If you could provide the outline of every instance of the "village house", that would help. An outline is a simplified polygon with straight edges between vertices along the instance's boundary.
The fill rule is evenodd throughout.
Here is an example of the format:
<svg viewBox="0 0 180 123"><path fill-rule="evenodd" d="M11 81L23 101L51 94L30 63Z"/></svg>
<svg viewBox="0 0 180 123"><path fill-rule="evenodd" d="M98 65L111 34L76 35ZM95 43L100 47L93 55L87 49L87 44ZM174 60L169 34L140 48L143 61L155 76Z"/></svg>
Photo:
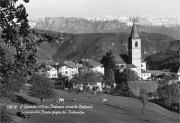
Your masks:
<svg viewBox="0 0 180 123"><path fill-rule="evenodd" d="M149 71L142 69L141 72L141 79L144 80L149 80L151 77L151 73Z"/></svg>
<svg viewBox="0 0 180 123"><path fill-rule="evenodd" d="M69 61L65 61L65 62L59 65L60 66L58 71L60 75L61 74L63 76L67 76L70 81L74 76L74 75L79 73L78 70L79 65L74 63L75 62Z"/></svg>
<svg viewBox="0 0 180 123"><path fill-rule="evenodd" d="M48 78L52 78L50 79L54 78L58 78L58 72L57 67L58 63L57 63L52 60L39 60L38 63L40 68L39 69L38 73L41 74L46 74L44 75Z"/></svg>
<svg viewBox="0 0 180 123"><path fill-rule="evenodd" d="M58 71L55 67L51 66L50 66L49 70L47 72L47 77L52 79L53 78L58 78Z"/></svg>
<svg viewBox="0 0 180 123"><path fill-rule="evenodd" d="M103 75L104 75L104 69L103 65L98 62L94 61L96 60L90 59L82 59L82 64L88 68L89 69L85 71L90 71L100 73Z"/></svg>

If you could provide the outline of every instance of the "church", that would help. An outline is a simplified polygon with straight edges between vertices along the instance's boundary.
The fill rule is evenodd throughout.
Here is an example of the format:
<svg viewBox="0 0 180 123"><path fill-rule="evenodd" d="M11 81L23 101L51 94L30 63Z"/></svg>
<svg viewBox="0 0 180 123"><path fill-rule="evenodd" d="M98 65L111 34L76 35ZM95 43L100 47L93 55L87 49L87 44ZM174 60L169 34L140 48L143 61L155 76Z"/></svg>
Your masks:
<svg viewBox="0 0 180 123"><path fill-rule="evenodd" d="M132 28L131 33L128 40L128 65L126 66L133 66L130 69L134 70L141 79L146 80L151 77L151 73L146 70L146 63L147 62L143 61L142 56L142 44L141 46L142 42L141 39L138 33L137 24L134 20Z"/></svg>
<svg viewBox="0 0 180 123"><path fill-rule="evenodd" d="M143 60L142 55L142 42L140 37L138 33L137 24L134 20L132 28L128 41L128 60L126 64L121 57L116 57L116 60L114 60L117 66L126 66L124 67L132 70L136 72L138 76L141 80L147 80L151 77L151 73L150 72L146 70L146 62Z"/></svg>

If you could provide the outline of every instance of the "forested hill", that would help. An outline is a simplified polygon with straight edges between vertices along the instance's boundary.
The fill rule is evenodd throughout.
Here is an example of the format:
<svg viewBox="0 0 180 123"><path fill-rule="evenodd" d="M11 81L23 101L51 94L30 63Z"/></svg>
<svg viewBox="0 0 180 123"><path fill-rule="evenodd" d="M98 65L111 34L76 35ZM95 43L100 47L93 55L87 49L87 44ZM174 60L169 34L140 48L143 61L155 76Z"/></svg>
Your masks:
<svg viewBox="0 0 180 123"><path fill-rule="evenodd" d="M147 63L147 67L148 65L149 69L154 70L165 70L173 72L177 72L179 67L180 67L180 56L179 51L175 51L169 50L170 51L159 52L149 56L146 59Z"/></svg>
<svg viewBox="0 0 180 123"><path fill-rule="evenodd" d="M165 51L161 51L154 54L150 55L147 57L146 58L147 64L149 68L149 69L156 70L167 70L173 72L177 72L179 67L180 67L180 40L176 40L169 43L169 48Z"/></svg>
<svg viewBox="0 0 180 123"><path fill-rule="evenodd" d="M84 58L90 58L98 60L100 60L105 53L106 52L111 49L112 49L118 54L126 54L127 52L128 41L129 33L96 33L76 34L68 34L66 33L62 36L60 33L48 31L43 31L35 30L36 35L40 35L43 37L48 37L49 41L44 42L43 41L39 47L38 54L39 58L42 59L53 58L53 59L58 61L59 60L65 59L78 60ZM150 54L154 52L163 51L164 51L169 48L170 41L171 42L175 40L175 39L169 36L156 33L147 33L142 32L140 35L142 39L142 50L148 54Z"/></svg>
<svg viewBox="0 0 180 123"><path fill-rule="evenodd" d="M60 33L49 31L33 30L33 33L39 37L37 38L41 38L37 53L38 57L38 59L51 59L51 58L57 61L67 59L75 60L79 60L83 58L91 58L99 61L102 57L108 50L112 49L118 54L125 54L127 53L128 41L129 33L98 33L76 34L68 34L66 33L62 36ZM154 53L154 52L165 51L170 48L170 45L175 39L169 36L161 34L155 33L147 33L141 32L140 35L142 39L142 51L147 53L146 55ZM11 53L13 53L13 52L10 47L6 49ZM4 45L0 45L4 47L6 46Z"/></svg>

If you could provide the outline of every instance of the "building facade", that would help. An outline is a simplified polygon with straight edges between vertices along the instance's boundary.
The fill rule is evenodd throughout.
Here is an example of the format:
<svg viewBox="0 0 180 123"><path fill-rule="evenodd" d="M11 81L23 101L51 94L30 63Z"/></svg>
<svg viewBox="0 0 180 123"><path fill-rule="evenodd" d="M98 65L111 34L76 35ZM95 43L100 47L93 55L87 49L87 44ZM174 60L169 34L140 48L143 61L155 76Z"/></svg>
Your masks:
<svg viewBox="0 0 180 123"><path fill-rule="evenodd" d="M58 70L56 68L52 67L47 71L47 77L50 78L58 78Z"/></svg>
<svg viewBox="0 0 180 123"><path fill-rule="evenodd" d="M61 66L60 64L59 70L59 74L61 74L63 76L67 76L70 81L74 76L74 75L79 73L78 68L78 67L74 62L70 61L65 61Z"/></svg>

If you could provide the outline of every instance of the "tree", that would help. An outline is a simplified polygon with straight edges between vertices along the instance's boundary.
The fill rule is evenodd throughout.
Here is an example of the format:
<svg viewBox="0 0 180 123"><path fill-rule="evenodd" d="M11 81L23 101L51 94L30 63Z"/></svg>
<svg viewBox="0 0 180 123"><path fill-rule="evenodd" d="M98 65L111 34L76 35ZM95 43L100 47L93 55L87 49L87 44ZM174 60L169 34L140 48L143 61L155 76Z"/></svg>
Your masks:
<svg viewBox="0 0 180 123"><path fill-rule="evenodd" d="M102 78L100 74L93 72L89 72L84 74L84 78L86 83L91 82L91 83L102 82Z"/></svg>
<svg viewBox="0 0 180 123"><path fill-rule="evenodd" d="M115 70L116 67L113 59L114 59L113 52L113 50L111 50L107 52L103 57L101 61L101 62L105 68L105 71L107 69L111 69Z"/></svg>
<svg viewBox="0 0 180 123"><path fill-rule="evenodd" d="M105 73L103 77L103 83L105 83L107 85L112 86L115 82L115 75L113 70L112 69L108 69Z"/></svg>
<svg viewBox="0 0 180 123"><path fill-rule="evenodd" d="M29 91L31 96L35 97L40 98L40 99L42 103L42 99L47 98L51 98L49 97L53 96L52 84L51 86L50 81L50 80L44 76L42 75L40 75L34 74L30 80L29 81L31 85L32 83L32 87L30 87L30 91Z"/></svg>
<svg viewBox="0 0 180 123"><path fill-rule="evenodd" d="M11 47L15 49L15 54L12 59L7 59L7 52L4 51L6 50L1 50L0 53L0 67L1 81L0 85L1 91L1 96L15 97L14 92L19 90L23 83L25 83L27 77L33 73L35 68L36 68L36 56L35 54L37 50L36 48L36 44L37 44L35 35L30 31L28 23L28 18L27 20L28 14L26 13L26 9L23 4L18 4L18 0L0 0L0 26L1 32L2 34L0 35L2 40L1 41L7 45L5 46ZM22 0L26 3L30 2L28 1L30 0Z"/></svg>
<svg viewBox="0 0 180 123"><path fill-rule="evenodd" d="M134 81L139 80L139 78L136 72L130 69L124 69L124 72L126 81Z"/></svg>
<svg viewBox="0 0 180 123"><path fill-rule="evenodd" d="M133 81L138 80L138 77L135 72L129 69L125 69L122 71L116 70L115 75L115 80L117 85L115 89L114 94L124 96L133 96L133 94L130 89L128 85L128 81Z"/></svg>
<svg viewBox="0 0 180 123"><path fill-rule="evenodd" d="M10 115L10 112L8 112L5 106L0 106L0 122L5 123L15 122L14 121L9 115Z"/></svg>
<svg viewBox="0 0 180 123"><path fill-rule="evenodd" d="M104 71L103 82L106 84L112 86L113 85L115 81L113 80L115 80L115 76L114 72L116 69L116 67L113 58L114 60L113 51L111 50L107 52L103 57L101 61L102 65L103 64L105 72Z"/></svg>
<svg viewBox="0 0 180 123"><path fill-rule="evenodd" d="M17 73L15 74L12 75L14 76L11 76L4 81L5 80L1 80L0 89L0 97L7 97L11 99L15 99L14 92L18 92L20 88L21 88L23 84L26 80L25 79L21 74Z"/></svg>
<svg viewBox="0 0 180 123"><path fill-rule="evenodd" d="M147 94L148 95L146 90L144 89L143 88L140 92L140 100L143 106L142 109L142 114L144 114L144 110L146 105L148 101L147 96L148 98Z"/></svg>
<svg viewBox="0 0 180 123"><path fill-rule="evenodd" d="M72 83L77 84L84 84L85 82L84 75L80 74L76 74L71 80Z"/></svg>
<svg viewBox="0 0 180 123"><path fill-rule="evenodd" d="M31 34L29 28L28 21L27 16L28 18L28 15L24 6L22 5L24 4L17 4L18 0L0 0L0 17L1 19L0 28L2 28L2 33L1 37L5 43L6 44L15 48L16 50L16 54L14 57L14 68L15 72L18 72L23 74L27 74L34 66L34 65L36 62L35 54L36 50L36 44L34 35ZM24 2L28 3L30 1L28 0L24 0Z"/></svg>
<svg viewBox="0 0 180 123"><path fill-rule="evenodd" d="M24 76L21 76L23 75L19 73L15 73L14 70L13 72L14 66L7 57L7 54L5 50L0 48L0 76L1 76L0 83L0 97L7 97L13 99L14 99L15 95L14 97L14 92L17 92L22 86L22 82L23 84L26 80Z"/></svg>
<svg viewBox="0 0 180 123"><path fill-rule="evenodd" d="M157 92L158 92L159 102L161 105L168 107L172 109L178 110L179 112L179 104L180 106L179 97L180 93L179 92L180 88L180 84L178 83L174 83L176 84L172 84L163 86L159 86Z"/></svg>

